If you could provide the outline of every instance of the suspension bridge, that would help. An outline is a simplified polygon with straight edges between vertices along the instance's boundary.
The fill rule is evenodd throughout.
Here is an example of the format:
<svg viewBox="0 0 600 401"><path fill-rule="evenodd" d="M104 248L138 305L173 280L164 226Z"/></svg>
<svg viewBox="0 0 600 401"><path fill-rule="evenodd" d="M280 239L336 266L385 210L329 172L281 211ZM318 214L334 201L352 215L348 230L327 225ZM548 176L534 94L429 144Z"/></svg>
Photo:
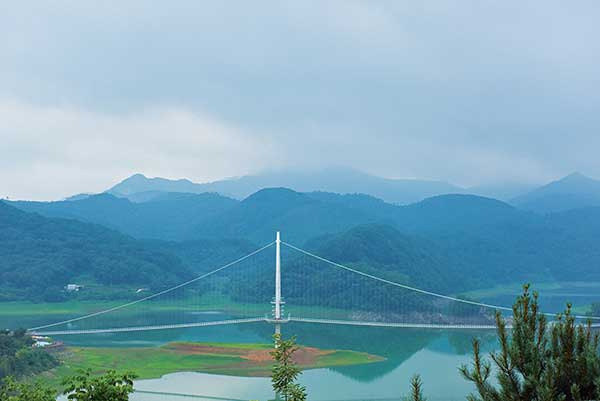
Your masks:
<svg viewBox="0 0 600 401"><path fill-rule="evenodd" d="M496 328L494 317L497 311L504 313L513 311L511 307L479 302L403 284L401 273L390 270L386 275L367 266L361 267L344 265L281 240L278 231L275 241L218 268L208 271L189 280L135 300L90 313L30 328L29 333L40 335L77 335L183 329L187 328L264 323L273 324L276 332L280 332L282 325L290 322L335 325L430 329L459 329L488 330ZM598 316L574 316L578 319L600 320ZM274 262L269 251L275 248ZM545 313L553 319L557 313ZM287 261L282 268L283 253ZM593 327L600 327L600 323L593 323Z"/></svg>

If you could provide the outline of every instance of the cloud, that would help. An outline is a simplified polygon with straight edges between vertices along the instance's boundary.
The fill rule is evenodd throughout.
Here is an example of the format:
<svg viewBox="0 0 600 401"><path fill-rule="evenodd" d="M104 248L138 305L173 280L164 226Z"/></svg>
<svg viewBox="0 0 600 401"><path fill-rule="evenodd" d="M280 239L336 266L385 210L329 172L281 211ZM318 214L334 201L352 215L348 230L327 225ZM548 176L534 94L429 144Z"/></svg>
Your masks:
<svg viewBox="0 0 600 401"><path fill-rule="evenodd" d="M0 141L2 145L2 156L0 160L0 180L8 197L30 199L54 199L84 191L99 192L113 185L116 177L123 178L136 171L152 176L183 177L203 181L250 172L257 168L264 168L274 147L269 140L248 135L240 129L206 115L175 108L153 109L126 115L109 115L72 108L43 107L5 100L0 102Z"/></svg>
<svg viewBox="0 0 600 401"><path fill-rule="evenodd" d="M113 154L135 155L117 171L100 165L92 178L107 183L130 171L145 170L156 175L201 179L259 171L264 168L345 165L388 177L416 177L441 179L464 185L510 180L540 183L577 170L600 178L600 163L595 151L600 145L600 77L596 71L600 61L600 4L595 1L580 1L576 7L559 1L458 2L449 0L415 2L342 0L338 1L222 2L173 1L167 5L143 1L107 2L61 1L21 1L8 4L0 15L0 96L46 116L50 140L38 143L24 141L11 145L21 150L19 160L13 160L12 174L28 175L16 167L37 165L39 158L63 165L67 172L83 168L77 159L50 146L70 148L77 142L81 153L101 140L76 141L62 136L63 125L54 125L46 113L77 115L133 138L114 142ZM150 134L144 148L151 156L147 161L138 154L138 141L149 128L132 120L153 121L163 132L175 126L209 121L232 133L235 157L222 166L217 162L191 167L199 141L186 134L170 145ZM68 193L77 185L67 184L59 193ZM206 137L202 143L209 148L211 141L220 141Z"/></svg>

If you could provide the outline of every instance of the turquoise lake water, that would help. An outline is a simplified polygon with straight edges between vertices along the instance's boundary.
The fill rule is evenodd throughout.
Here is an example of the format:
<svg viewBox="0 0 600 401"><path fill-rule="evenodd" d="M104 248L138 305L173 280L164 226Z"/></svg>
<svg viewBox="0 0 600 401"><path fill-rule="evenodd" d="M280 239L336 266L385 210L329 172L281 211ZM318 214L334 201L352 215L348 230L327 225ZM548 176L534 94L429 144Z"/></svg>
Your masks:
<svg viewBox="0 0 600 401"><path fill-rule="evenodd" d="M327 349L345 349L366 352L384 357L384 361L372 364L305 371L300 380L307 388L310 400L399 400L407 393L411 376L417 373L423 377L425 394L429 400L463 400L474 387L459 375L458 366L471 362L471 340L477 336L482 342L486 354L496 348L495 331L435 330L339 326L301 323L283 324L283 336L296 335L300 344ZM173 401L198 399L255 400L269 400L274 398L269 379L240 377L185 372L166 375L159 379L136 381L136 388L140 391L132 396L132 401ZM234 326L204 327L161 331L57 337L68 345L122 347L158 346L172 341L269 343L275 327L266 323L252 323ZM541 300L544 311L560 311L569 300L579 307L600 300L599 286L584 283L545 291ZM30 327L47 322L48 317L31 317L17 322L0 319L0 325L7 327ZM518 292L492 297L481 300L510 306ZM137 324L160 320L168 324L169 314L158 316L149 314L138 319ZM232 318L218 312L199 314L201 320L219 320ZM51 316L54 321L71 316Z"/></svg>

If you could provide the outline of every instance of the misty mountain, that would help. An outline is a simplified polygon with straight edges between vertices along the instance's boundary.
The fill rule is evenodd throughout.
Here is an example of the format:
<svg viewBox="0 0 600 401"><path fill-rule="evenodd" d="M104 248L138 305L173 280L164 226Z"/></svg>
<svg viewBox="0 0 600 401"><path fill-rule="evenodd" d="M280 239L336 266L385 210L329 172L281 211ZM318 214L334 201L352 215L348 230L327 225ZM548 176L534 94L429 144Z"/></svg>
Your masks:
<svg viewBox="0 0 600 401"><path fill-rule="evenodd" d="M134 174L119 183L105 192L125 197L136 193L153 191L160 192L204 193L202 192L212 192L210 191L198 189L200 184L194 183L186 179L172 180L158 177L152 178L145 177L143 174Z"/></svg>
<svg viewBox="0 0 600 401"><path fill-rule="evenodd" d="M404 179L390 179L378 177L354 170L337 168L310 172L299 172L289 171L265 173L221 180L209 183L197 184L185 179L179 180L169 180L162 178L148 178L140 174L135 174L106 191L117 196L130 198L139 193L146 193L145 197L150 198L157 192L183 192L196 193L213 192L238 199L243 199L264 188L275 187L285 187L300 192L308 192L319 191L341 193L363 193L371 195L392 203L405 204L415 202L434 195L453 193L465 193L464 189L442 181L435 181Z"/></svg>
<svg viewBox="0 0 600 401"><path fill-rule="evenodd" d="M210 218L195 227L193 236L199 238L244 238L259 244L268 243L274 239L274 233L279 230L283 231L286 239L298 243L302 243L310 238L328 233L334 233L346 230L355 225L379 221L383 215L374 208L366 207L355 200L364 200L363 196L345 196L332 194L330 197L346 199L346 201L333 202L324 198L323 194L319 193L314 197L309 194L296 192L285 188L270 188L261 190L243 200L239 204L225 212ZM376 201L382 208L397 207Z"/></svg>
<svg viewBox="0 0 600 401"><path fill-rule="evenodd" d="M15 202L17 206L47 214L105 223L141 238L169 238L184 242L157 243L155 248L175 254L196 270L201 271L227 259L228 255L240 256L247 250L272 241L276 230L282 231L283 239L298 246L314 246L314 238L324 240L362 225L389 226L406 236L425 241L444 267L460 278L462 283L473 288L497 283L570 279L568 272L576 272L580 277L600 279L597 267L600 263L595 245L600 237L600 215L597 208L543 215L520 209L498 200L471 195L440 195L406 206L394 205L368 195L318 192L302 193L283 188L272 188L259 191L240 202L213 194L158 194L154 201L135 203L106 194L77 201L42 203ZM213 251L208 251L210 241L217 241Z"/></svg>
<svg viewBox="0 0 600 401"><path fill-rule="evenodd" d="M200 239L176 242L172 241L149 240L145 242L150 245L155 249L174 254L182 260L190 269L196 273L202 273L213 270L233 261L254 251L259 248L256 244L244 239Z"/></svg>
<svg viewBox="0 0 600 401"><path fill-rule="evenodd" d="M600 236L600 208L581 209L543 216L521 211L505 204L483 198L455 196L442 196L410 206L411 212L398 216L393 227L376 225L365 225L359 230L354 228L345 233L331 235L307 241L305 246L319 254L342 263L357 263L367 269L371 266L382 266L382 259L399 271L404 271L403 263L412 263L414 267L425 272L423 276L414 271L407 274L413 280L418 279L422 285L455 293L466 288L478 288L505 283L544 281L600 280L600 251L597 246ZM386 277L394 277L398 272L387 271ZM428 267L421 266L423 261Z"/></svg>
<svg viewBox="0 0 600 401"><path fill-rule="evenodd" d="M74 218L82 221L102 224L138 238L149 238L176 241L207 239L245 239L256 244L270 242L276 230L282 230L287 239L301 244L312 237L341 232L357 225L369 223L384 223L398 227L403 232L422 234L471 232L477 227L505 220L510 217L526 219L529 213L518 210L504 202L472 195L443 195L405 206L394 205L368 195L319 192L301 193L285 188L269 188L257 192L242 201L238 201L215 194L156 193L153 199L139 204L108 194L100 194L76 201L38 202L11 202L14 206L50 217Z"/></svg>
<svg viewBox="0 0 600 401"><path fill-rule="evenodd" d="M467 188L465 192L467 193L485 197L492 198L508 202L513 199L529 192L535 188L535 185L515 182L500 182L498 183L487 183Z"/></svg>
<svg viewBox="0 0 600 401"><path fill-rule="evenodd" d="M465 284L449 269L436 245L426 240L403 234L391 226L376 224L366 224L357 226L343 232L327 236L311 241L309 246L312 251L324 257L371 274L383 277L404 284L446 292L454 290L457 283L464 289ZM369 279L313 259L308 258L284 247L282 253L285 264L285 273L282 277L282 285L285 290L285 300L292 305L309 305L317 298L321 305L337 308L357 310L378 311L384 305L411 306L417 309L430 307L431 300ZM257 272L257 281L237 283L234 288L234 297L242 301L249 301L254 297L269 299L272 293L272 271L263 269ZM358 287L361 294L355 293Z"/></svg>
<svg viewBox="0 0 600 401"><path fill-rule="evenodd" d="M550 183L516 198L512 200L512 203L522 209L535 211L539 213L546 213L563 211L571 209L600 206L600 181L585 176L579 173L574 173L559 180Z"/></svg>
<svg viewBox="0 0 600 401"><path fill-rule="evenodd" d="M441 249L433 242L420 237L403 234L397 229L389 225L377 224L367 224L354 227L344 232L313 239L306 246L320 256L350 266L358 267L362 265L362 270L383 274L387 278L415 286L425 286L429 289L446 290L457 283L456 273L448 263Z"/></svg>
<svg viewBox="0 0 600 401"><path fill-rule="evenodd" d="M68 197L63 200L68 201L76 201L86 199L95 194L85 193L80 193Z"/></svg>
<svg viewBox="0 0 600 401"><path fill-rule="evenodd" d="M168 240L182 240L191 238L188 230L211 216L221 213L237 204L235 200L215 194L166 193L161 192L155 195L151 202L134 203L124 198L119 198L109 194L94 195L78 200L50 202L33 202L19 201L10 203L22 210L39 213L45 216L52 217L72 218L87 222L98 223L138 238L150 238Z"/></svg>
<svg viewBox="0 0 600 401"><path fill-rule="evenodd" d="M301 243L309 238L326 233L335 233L359 224L387 219L398 207L366 195L341 195L330 193L299 193L285 188L273 188L259 191L240 202L212 193L199 194L158 192L151 200L139 203L107 194L94 195L77 201L33 202L16 201L11 204L25 211L36 212L48 217L60 217L101 224L138 238L178 241L221 239L245 239L256 244L272 241L275 231L285 229L287 237Z"/></svg>
<svg viewBox="0 0 600 401"><path fill-rule="evenodd" d="M3 299L55 300L60 297L63 286L69 283L85 284L91 288L98 285L108 285L122 287L122 291L131 297L137 286L148 286L154 288L163 288L167 285L179 282L190 277L191 273L177 257L170 253L163 252L125 235L95 224L89 224L69 219L47 218L35 213L27 213L0 201L0 291ZM114 296L114 293L106 292L104 296Z"/></svg>
<svg viewBox="0 0 600 401"><path fill-rule="evenodd" d="M600 279L597 267L600 259L593 244L600 234L595 228L584 229L577 225L568 224L569 215L553 215L543 216L516 208L498 200L470 195L441 195L407 206L392 205L364 195L343 195L319 192L304 194L281 188L260 191L229 210L206 221L195 233L206 238L242 237L257 243L265 243L272 240L274 231L281 230L284 240L297 245L314 246L314 236L322 241L341 232L347 231L358 225L371 224L386 224L404 235L429 241L430 248L443 262L444 268L461 278L461 283L472 288L508 282L566 280L571 279L569 272L575 272L582 277ZM581 212L591 220L600 220L596 210ZM585 221L586 217L579 215L578 220Z"/></svg>
<svg viewBox="0 0 600 401"><path fill-rule="evenodd" d="M480 230L481 228L503 223L512 219L521 220L525 219L528 214L517 210L512 206L499 200L472 195L442 195L426 199L420 202L398 208L393 215L395 223L401 227L401 231L424 234L440 233L467 233Z"/></svg>

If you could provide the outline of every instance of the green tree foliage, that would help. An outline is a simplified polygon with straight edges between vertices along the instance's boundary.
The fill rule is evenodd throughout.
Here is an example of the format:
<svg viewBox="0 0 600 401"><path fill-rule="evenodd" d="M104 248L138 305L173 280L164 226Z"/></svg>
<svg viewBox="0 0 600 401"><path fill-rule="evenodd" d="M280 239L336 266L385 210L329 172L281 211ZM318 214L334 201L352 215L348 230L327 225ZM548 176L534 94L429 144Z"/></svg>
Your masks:
<svg viewBox="0 0 600 401"><path fill-rule="evenodd" d="M55 391L37 382L33 384L27 383L18 383L11 377L7 377L0 385L0 401L55 401L56 397Z"/></svg>
<svg viewBox="0 0 600 401"><path fill-rule="evenodd" d="M63 287L69 283L85 283L89 289L95 285L127 288L129 296L133 296L135 289L142 287L162 288L189 278L193 275L176 256L114 231L97 225L72 220L48 218L32 213L26 213L0 201L0 301L6 300L23 299L34 301L57 301L64 300ZM108 297L114 299L116 294L112 293ZM82 294L89 292L85 289Z"/></svg>
<svg viewBox="0 0 600 401"><path fill-rule="evenodd" d="M90 222L110 227L137 238L147 238L176 241L193 239L194 228L210 217L226 211L237 204L235 200L213 193L194 194L188 193L165 193L156 193L154 199L144 202L134 202L105 193L91 196L85 199L74 201L38 202L19 201L10 203L25 211L38 213L48 217L75 218L81 221Z"/></svg>
<svg viewBox="0 0 600 401"><path fill-rule="evenodd" d="M441 264L438 251L426 241L407 236L387 225L370 224L358 226L340 234L330 235L307 244L306 248L321 256L367 273L408 285L421 286L427 283L426 289L447 292L453 275ZM319 295L319 305L339 308L380 311L382 305L395 306L413 310L430 310L431 299L412 292L399 290L395 287L381 285L381 283L356 277L346 271L301 257L297 253L283 254L288 268L282 277L283 285L286 289L286 300L292 305L306 305L314 301L314 297L307 296L306 287L310 287L311 294ZM240 282L235 283L233 289L233 299L242 302L251 302L258 297L268 300L273 292L272 275L268 270L262 269L256 273L256 281ZM350 279L353 285L340 286L340 282ZM478 313L478 308L466 307L471 314ZM362 294L359 295L356 287L360 287ZM302 287L296 283L303 283Z"/></svg>
<svg viewBox="0 0 600 401"><path fill-rule="evenodd" d="M411 387L411 391L410 396L404 398L405 401L427 401L423 394L422 388L423 384L421 377L418 375L414 375L411 379L410 385Z"/></svg>
<svg viewBox="0 0 600 401"><path fill-rule="evenodd" d="M591 315L594 316L600 316L600 303L593 303L591 309Z"/></svg>
<svg viewBox="0 0 600 401"><path fill-rule="evenodd" d="M36 374L54 367L58 364L56 358L43 349L33 348L34 340L22 329L11 332L7 330L0 332L0 379L6 376L22 377L28 375Z"/></svg>
<svg viewBox="0 0 600 401"><path fill-rule="evenodd" d="M475 384L478 395L472 394L467 398L471 401L506 401L510 400L535 401L575 401L596 399L600 388L600 358L598 354L599 336L591 332L591 326L577 325L568 304L564 314L559 316L555 324L549 325L545 316L538 310L538 297L536 293L530 295L528 286L524 286L524 291L513 306L512 331L510 336L507 322L498 312L496 316L497 332L500 345L500 350L491 354L491 362L482 358L478 340L473 340L474 357L471 367L463 366L459 369L464 377ZM491 372L496 371L497 385L490 383Z"/></svg>
<svg viewBox="0 0 600 401"><path fill-rule="evenodd" d="M64 380L63 385L66 386L64 393L70 401L125 401L129 400L129 395L134 391L133 380L136 376L132 373L118 374L114 371L110 370L103 375L95 377L91 377L91 370L82 370L77 374Z"/></svg>
<svg viewBox="0 0 600 401"><path fill-rule="evenodd" d="M293 337L287 340L283 340L280 334L274 334L275 348L271 353L275 361L272 370L272 383L274 391L279 395L283 397L285 401L305 401L307 396L306 391L304 387L295 382L301 371L293 360L293 355L298 349L295 338Z"/></svg>

